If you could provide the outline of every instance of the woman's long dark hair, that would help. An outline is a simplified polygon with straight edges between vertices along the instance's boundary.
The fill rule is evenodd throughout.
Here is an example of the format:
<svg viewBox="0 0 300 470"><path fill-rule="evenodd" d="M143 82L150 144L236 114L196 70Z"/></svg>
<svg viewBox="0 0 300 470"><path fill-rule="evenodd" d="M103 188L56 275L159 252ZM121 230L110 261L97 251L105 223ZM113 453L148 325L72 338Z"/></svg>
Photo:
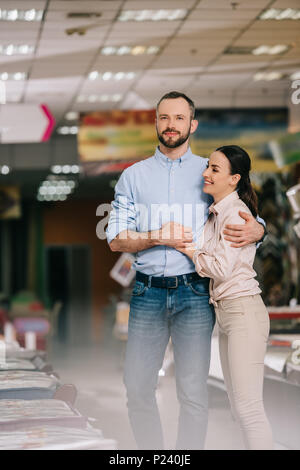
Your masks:
<svg viewBox="0 0 300 470"><path fill-rule="evenodd" d="M251 169L251 162L250 158L248 154L245 150L240 147L236 145L227 145L218 148L215 150L223 153L229 161L231 169L231 175L238 174L242 177L241 178L238 183L237 187L237 191L240 198L247 206L250 210L254 217L256 217L258 212L257 205L257 196L251 184L250 180L249 173Z"/></svg>

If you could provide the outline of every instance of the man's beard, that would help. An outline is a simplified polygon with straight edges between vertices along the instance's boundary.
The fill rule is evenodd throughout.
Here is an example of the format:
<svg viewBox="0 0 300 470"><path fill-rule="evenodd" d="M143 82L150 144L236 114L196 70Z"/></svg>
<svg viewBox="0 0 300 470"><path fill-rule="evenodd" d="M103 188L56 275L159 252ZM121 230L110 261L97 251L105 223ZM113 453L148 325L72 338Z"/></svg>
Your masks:
<svg viewBox="0 0 300 470"><path fill-rule="evenodd" d="M167 132L178 132L176 131L169 128L168 128L162 133L160 135L157 128L157 135L159 140L165 147L170 148L176 148L180 146L186 142L189 139L190 135L190 127L186 134L181 136L176 140L172 140L174 139L170 137L169 138L165 138L163 134Z"/></svg>

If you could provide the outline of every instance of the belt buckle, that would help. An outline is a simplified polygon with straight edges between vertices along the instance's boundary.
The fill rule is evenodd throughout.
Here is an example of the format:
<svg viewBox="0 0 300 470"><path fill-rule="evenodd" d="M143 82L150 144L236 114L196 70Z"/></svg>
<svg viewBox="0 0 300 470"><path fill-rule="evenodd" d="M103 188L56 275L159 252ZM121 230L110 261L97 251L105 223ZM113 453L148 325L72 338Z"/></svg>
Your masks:
<svg viewBox="0 0 300 470"><path fill-rule="evenodd" d="M176 279L176 285L175 286L167 287L170 288L174 289L178 287L178 277L176 276L172 277Z"/></svg>

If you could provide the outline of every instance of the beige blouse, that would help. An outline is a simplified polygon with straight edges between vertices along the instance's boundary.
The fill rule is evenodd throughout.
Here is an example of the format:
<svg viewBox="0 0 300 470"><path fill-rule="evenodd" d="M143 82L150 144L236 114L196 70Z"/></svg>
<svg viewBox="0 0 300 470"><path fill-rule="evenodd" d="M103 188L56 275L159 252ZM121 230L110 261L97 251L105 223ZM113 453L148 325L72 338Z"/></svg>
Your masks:
<svg viewBox="0 0 300 470"><path fill-rule="evenodd" d="M224 239L223 231L226 224L242 224L246 221L240 217L238 213L240 210L251 215L251 212L244 202L239 198L237 191L234 191L219 202L211 205L209 209L210 215L205 225L200 248L195 251L193 258L195 264L196 270L201 277L207 277L211 278L210 285L210 303L216 306L216 302L222 299L233 299L239 297L258 294L261 293L258 282L255 280L256 274L253 268L253 264L256 252L256 245L255 243L238 248L230 247L231 242Z"/></svg>

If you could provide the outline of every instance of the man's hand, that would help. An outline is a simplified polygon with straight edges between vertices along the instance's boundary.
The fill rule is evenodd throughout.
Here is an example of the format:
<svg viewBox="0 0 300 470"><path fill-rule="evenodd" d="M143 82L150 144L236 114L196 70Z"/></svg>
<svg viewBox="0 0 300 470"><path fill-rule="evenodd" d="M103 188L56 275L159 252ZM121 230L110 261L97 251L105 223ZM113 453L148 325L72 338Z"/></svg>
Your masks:
<svg viewBox="0 0 300 470"><path fill-rule="evenodd" d="M230 246L239 248L252 243L255 243L262 239L264 233L264 229L262 225L251 215L245 212L239 211L239 215L247 222L242 225L233 224L235 225L226 225L224 231L225 239L232 242Z"/></svg>
<svg viewBox="0 0 300 470"><path fill-rule="evenodd" d="M177 250L184 254L191 259L193 259L193 256L196 250L196 244L194 243L186 243L184 247L182 248L176 248Z"/></svg>
<svg viewBox="0 0 300 470"><path fill-rule="evenodd" d="M185 248L186 244L191 243L193 239L192 227L184 227L183 225L176 222L169 222L164 224L158 232L159 245L164 245L172 247L177 249L181 248Z"/></svg>

